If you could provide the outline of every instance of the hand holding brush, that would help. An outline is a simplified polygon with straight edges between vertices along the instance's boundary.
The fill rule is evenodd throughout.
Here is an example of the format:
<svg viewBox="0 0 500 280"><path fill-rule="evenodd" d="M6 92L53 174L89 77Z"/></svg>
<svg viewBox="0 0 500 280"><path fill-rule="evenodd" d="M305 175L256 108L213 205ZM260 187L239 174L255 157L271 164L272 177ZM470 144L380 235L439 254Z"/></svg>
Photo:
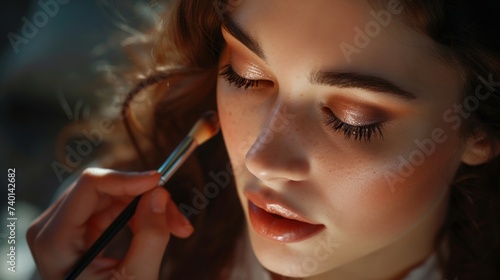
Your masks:
<svg viewBox="0 0 500 280"><path fill-rule="evenodd" d="M157 279L163 255L171 233L179 237L187 237L192 233L193 229L188 220L181 214L165 189L161 187L183 163L196 147L214 136L219 130L218 120L214 112L208 112L195 124L187 136L177 147L157 171L142 173L128 173L94 168L88 170L48 209L33 223L27 234L27 238L43 279L109 279L114 276L111 271L121 276L134 276L138 279ZM104 258L98 254L110 242L113 237L134 216L131 229L134 235L129 248L123 260Z"/></svg>

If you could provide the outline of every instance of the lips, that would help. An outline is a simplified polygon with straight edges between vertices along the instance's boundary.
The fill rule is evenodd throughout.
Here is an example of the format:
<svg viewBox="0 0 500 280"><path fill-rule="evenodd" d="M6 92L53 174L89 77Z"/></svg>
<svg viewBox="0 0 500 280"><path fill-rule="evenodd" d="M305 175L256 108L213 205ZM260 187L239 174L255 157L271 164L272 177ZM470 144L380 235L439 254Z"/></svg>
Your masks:
<svg viewBox="0 0 500 280"><path fill-rule="evenodd" d="M282 202L277 201L265 196L260 192L255 192L245 191L244 195L248 198L248 206L250 222L257 233L269 239L281 242L299 242L315 235L325 228L323 224L315 224L297 212L293 210Z"/></svg>

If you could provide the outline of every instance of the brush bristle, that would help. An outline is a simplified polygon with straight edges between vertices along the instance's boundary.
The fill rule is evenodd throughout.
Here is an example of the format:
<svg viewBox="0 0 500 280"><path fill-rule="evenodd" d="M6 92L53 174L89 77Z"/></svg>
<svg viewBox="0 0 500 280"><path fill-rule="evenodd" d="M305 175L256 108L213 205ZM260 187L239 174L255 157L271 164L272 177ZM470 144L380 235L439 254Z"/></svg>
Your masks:
<svg viewBox="0 0 500 280"><path fill-rule="evenodd" d="M208 111L201 117L190 131L189 136L193 137L199 146L217 134L220 128L219 121L217 115L214 111Z"/></svg>

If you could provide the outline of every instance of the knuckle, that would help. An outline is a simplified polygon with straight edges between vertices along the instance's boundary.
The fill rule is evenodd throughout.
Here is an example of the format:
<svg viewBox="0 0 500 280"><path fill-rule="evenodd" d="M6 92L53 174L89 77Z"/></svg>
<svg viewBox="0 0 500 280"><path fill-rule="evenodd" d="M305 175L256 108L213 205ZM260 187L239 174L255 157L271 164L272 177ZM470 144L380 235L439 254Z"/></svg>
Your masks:
<svg viewBox="0 0 500 280"><path fill-rule="evenodd" d="M26 232L26 239L30 248L33 248L35 241L39 231L39 225L36 221L31 224Z"/></svg>
<svg viewBox="0 0 500 280"><path fill-rule="evenodd" d="M51 244L52 240L48 240L49 236L43 234L43 226L45 225L38 223L33 223L28 229L26 233L26 237L28 245L35 259L40 253L41 252L46 252L47 246L49 244Z"/></svg>
<svg viewBox="0 0 500 280"><path fill-rule="evenodd" d="M97 177L98 169L99 168L95 168L91 167L89 168L85 168L82 172L80 176L79 181L93 180L93 179Z"/></svg>
<svg viewBox="0 0 500 280"><path fill-rule="evenodd" d="M93 184L98 180L103 177L104 170L100 168L92 167L88 167L83 170L78 179L77 182L76 186L78 187L80 186L84 186Z"/></svg>

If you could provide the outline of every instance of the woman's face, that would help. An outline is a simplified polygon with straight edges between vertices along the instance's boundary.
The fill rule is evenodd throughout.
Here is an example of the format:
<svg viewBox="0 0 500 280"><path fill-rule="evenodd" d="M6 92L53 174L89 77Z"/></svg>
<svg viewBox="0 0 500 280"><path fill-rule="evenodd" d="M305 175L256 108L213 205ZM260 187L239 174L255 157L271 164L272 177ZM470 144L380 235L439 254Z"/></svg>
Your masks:
<svg viewBox="0 0 500 280"><path fill-rule="evenodd" d="M376 7L364 1L321 0L309 1L284 1L254 0L239 1L224 24L223 33L227 45L221 57L217 93L219 114L224 138L235 174L239 197L247 219L250 239L257 258L269 270L287 276L340 275L354 279L368 275L374 278L391 277L420 261L433 251L432 242L446 209L448 187L459 164L464 150L458 135L458 114L454 106L459 105L459 76L451 66L438 59L434 43L423 35L412 30L403 23L404 7L394 0Z"/></svg>

